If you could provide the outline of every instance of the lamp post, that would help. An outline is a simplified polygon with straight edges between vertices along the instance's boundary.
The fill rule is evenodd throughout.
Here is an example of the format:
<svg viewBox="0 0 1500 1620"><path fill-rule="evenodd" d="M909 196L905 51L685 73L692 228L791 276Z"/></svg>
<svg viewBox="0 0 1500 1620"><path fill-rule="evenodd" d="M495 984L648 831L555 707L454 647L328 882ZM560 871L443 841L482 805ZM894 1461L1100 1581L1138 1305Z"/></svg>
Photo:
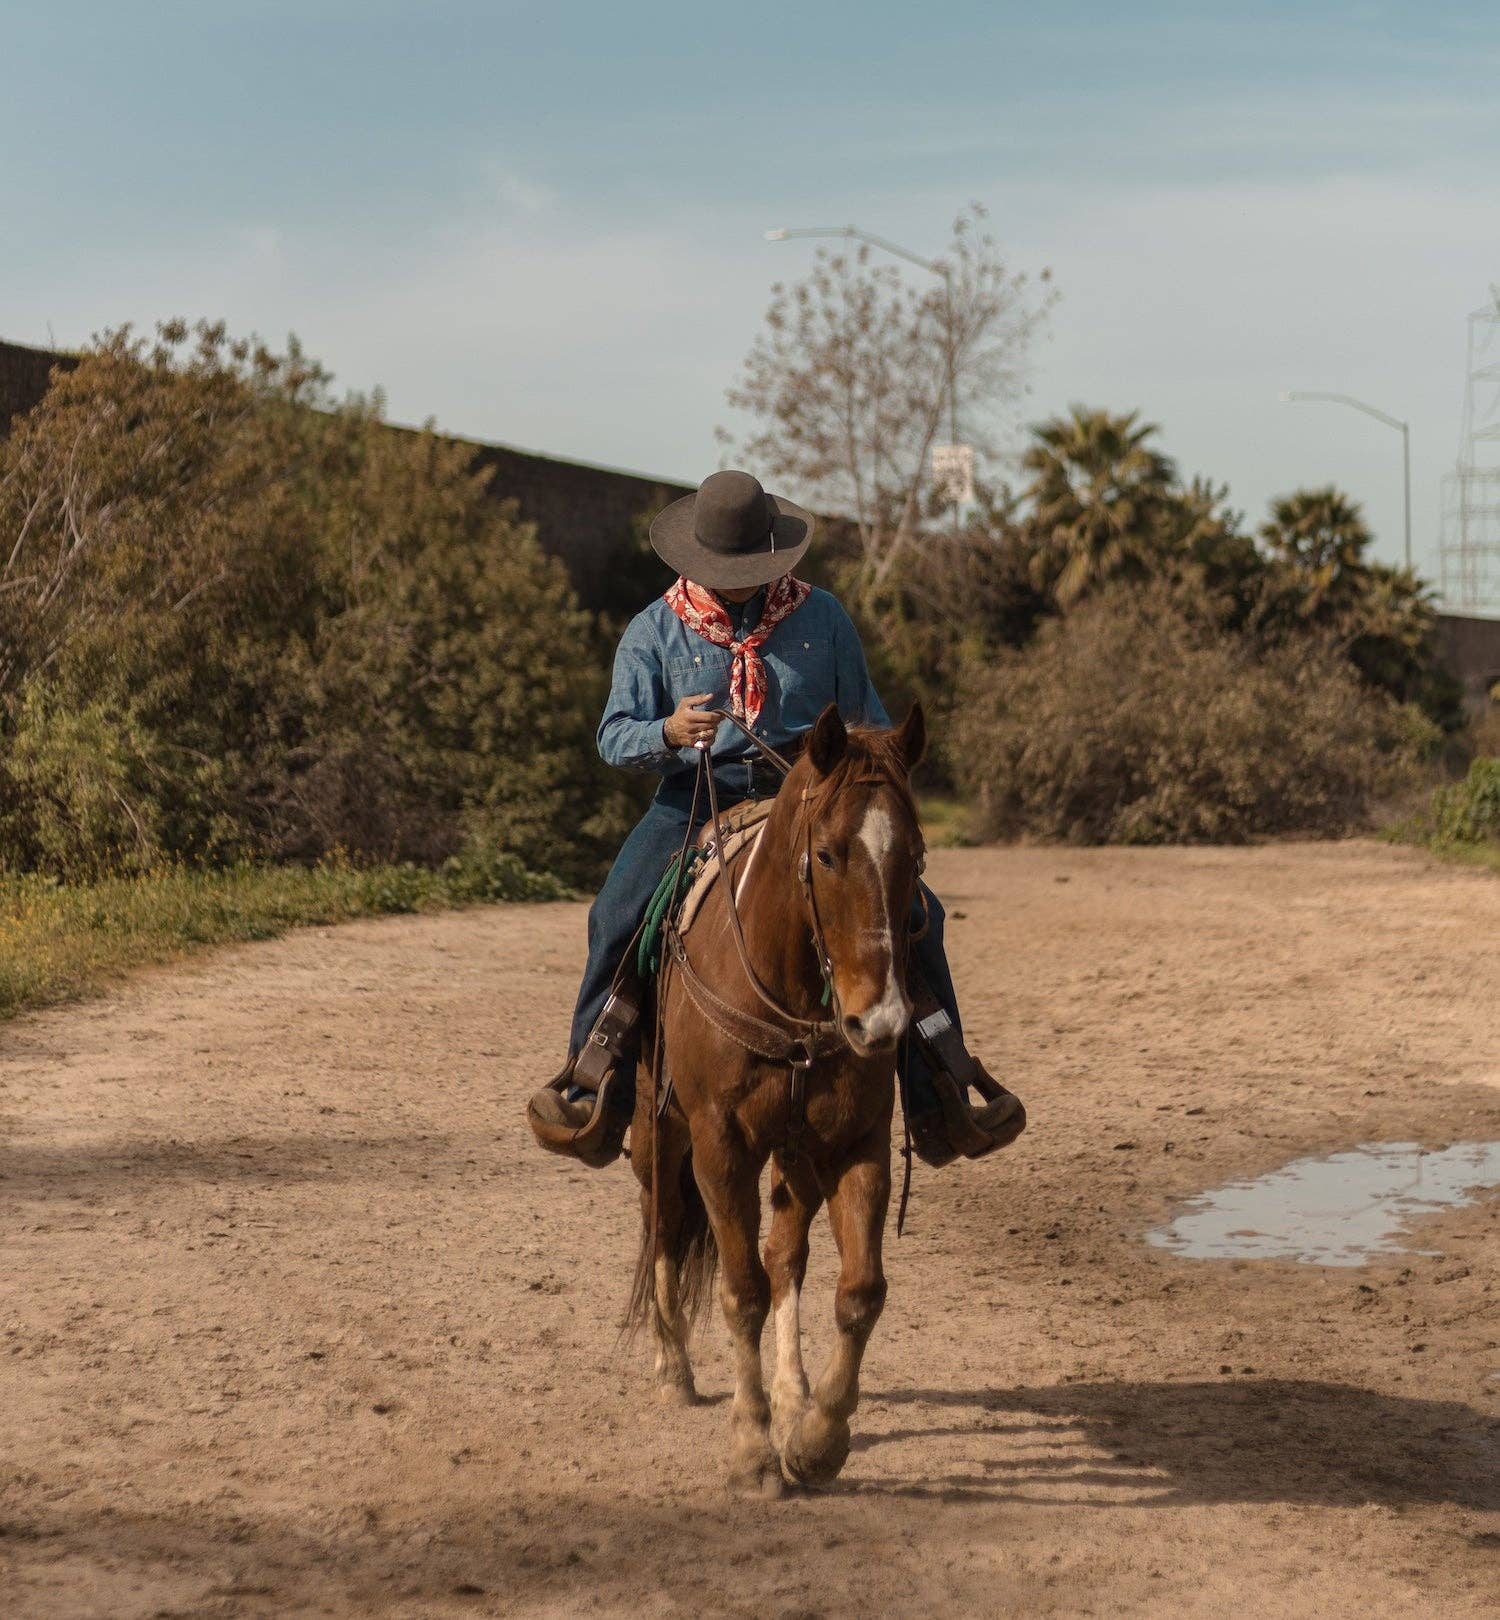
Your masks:
<svg viewBox="0 0 1500 1620"><path fill-rule="evenodd" d="M797 228L779 227L764 231L765 241L781 241L796 238L824 238L835 237L860 241L904 259L943 278L949 316L949 330L945 357L950 433L953 446L958 447L955 364L952 346L953 292L951 269L941 261L928 259L883 237L850 224L842 226ZM953 505L954 537L959 538L962 500L955 494Z"/></svg>
<svg viewBox="0 0 1500 1620"><path fill-rule="evenodd" d="M1404 502L1404 551L1406 568L1409 573L1412 567L1411 520L1411 488L1409 442L1409 423L1349 395L1327 391L1287 390L1280 394L1281 402L1329 402L1344 405L1357 410L1399 431L1402 436Z"/></svg>

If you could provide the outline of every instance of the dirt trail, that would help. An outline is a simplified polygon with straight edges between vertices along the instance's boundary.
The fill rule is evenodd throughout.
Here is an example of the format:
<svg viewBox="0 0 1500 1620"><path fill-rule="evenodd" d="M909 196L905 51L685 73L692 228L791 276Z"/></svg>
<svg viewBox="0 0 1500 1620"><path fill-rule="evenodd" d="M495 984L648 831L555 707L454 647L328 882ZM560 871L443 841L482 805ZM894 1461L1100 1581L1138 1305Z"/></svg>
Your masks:
<svg viewBox="0 0 1500 1620"><path fill-rule="evenodd" d="M1026 1096L1034 1128L1001 1161L918 1174L908 1235L889 1244L890 1305L872 1346L844 1484L828 1497L745 1504L723 1491L729 1376L722 1324L710 1321L698 1347L700 1386L715 1403L684 1413L654 1406L644 1356L613 1348L637 1214L626 1168L592 1176L533 1150L520 1105L555 1058L581 957L583 907L503 908L316 930L144 976L106 999L0 1028L0 1397L6 1458L0 1500L0 1613L20 1617L568 1614L1495 1615L1500 1595L1500 1203L1474 1206L1424 1228L1424 1253L1353 1270L1182 1260L1140 1241L1179 1196L1310 1153L1372 1140L1500 1138L1500 882L1407 852L1360 843L1234 851L943 851L933 858L974 1043ZM829 1239L820 1222L806 1312L814 1366L829 1341Z"/></svg>

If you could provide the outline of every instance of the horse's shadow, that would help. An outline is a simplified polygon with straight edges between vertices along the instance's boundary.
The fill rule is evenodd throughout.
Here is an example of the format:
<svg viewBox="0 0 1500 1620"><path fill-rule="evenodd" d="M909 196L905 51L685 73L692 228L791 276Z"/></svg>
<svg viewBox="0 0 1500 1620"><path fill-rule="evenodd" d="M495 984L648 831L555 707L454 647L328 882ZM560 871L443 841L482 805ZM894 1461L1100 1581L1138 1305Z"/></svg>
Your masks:
<svg viewBox="0 0 1500 1620"><path fill-rule="evenodd" d="M1343 1384L1298 1380L1226 1379L1212 1382L1101 1382L963 1392L911 1388L874 1395L874 1401L934 1419L857 1437L858 1451L911 1444L917 1448L911 1474L849 1482L862 1492L964 1499L1018 1497L1116 1507L1125 1491L1138 1506L1267 1502L1398 1508L1445 1503L1475 1510L1500 1510L1500 1419L1460 1402L1384 1394ZM924 1476L921 1451L942 1436L976 1441L960 1471ZM1068 1497L1056 1493L1075 1487L1091 1489Z"/></svg>

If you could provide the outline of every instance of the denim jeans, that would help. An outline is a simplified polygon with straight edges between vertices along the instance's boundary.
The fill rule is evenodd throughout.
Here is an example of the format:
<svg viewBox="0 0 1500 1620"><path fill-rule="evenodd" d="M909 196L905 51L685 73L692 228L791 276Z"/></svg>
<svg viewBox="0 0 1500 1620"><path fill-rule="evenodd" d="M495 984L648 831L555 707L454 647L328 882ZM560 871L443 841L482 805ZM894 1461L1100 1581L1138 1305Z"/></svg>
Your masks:
<svg viewBox="0 0 1500 1620"><path fill-rule="evenodd" d="M580 1050L604 1006L617 969L667 865L681 847L690 816L691 794L668 782L658 794L626 840L590 908L588 920L588 958L570 1030L570 1051ZM944 948L944 911L939 899L923 884L928 910L928 931L911 947L915 965L960 1032L961 1028L953 983ZM903 1043L903 1083L911 1105L917 1112L935 1104L926 1064L915 1041ZM718 776L721 811L743 800L744 794ZM705 819L706 807L700 806L698 821Z"/></svg>

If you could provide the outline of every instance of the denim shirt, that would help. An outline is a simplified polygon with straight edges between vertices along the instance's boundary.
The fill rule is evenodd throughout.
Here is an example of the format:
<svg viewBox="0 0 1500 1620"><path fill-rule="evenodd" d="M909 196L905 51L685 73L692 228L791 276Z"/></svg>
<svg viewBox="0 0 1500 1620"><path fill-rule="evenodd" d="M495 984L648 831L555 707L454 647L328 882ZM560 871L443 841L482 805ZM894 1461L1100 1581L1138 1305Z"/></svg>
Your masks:
<svg viewBox="0 0 1500 1620"><path fill-rule="evenodd" d="M663 724L683 696L704 691L712 695L702 706L728 708L731 654L686 627L663 599L657 598L633 619L624 632L615 657L612 687L598 731L598 749L607 763L624 768L658 771L668 782L696 766L696 750L671 748L664 740ZM776 626L759 650L766 672L766 698L753 731L779 750L811 727L824 707L833 701L848 724L889 726L889 717L873 686L856 629L842 605L830 593L815 587L802 605ZM714 738L713 757L719 767L744 760L752 746L736 728L723 722ZM739 615L734 604L726 604L740 634L757 622L763 594L757 593Z"/></svg>

